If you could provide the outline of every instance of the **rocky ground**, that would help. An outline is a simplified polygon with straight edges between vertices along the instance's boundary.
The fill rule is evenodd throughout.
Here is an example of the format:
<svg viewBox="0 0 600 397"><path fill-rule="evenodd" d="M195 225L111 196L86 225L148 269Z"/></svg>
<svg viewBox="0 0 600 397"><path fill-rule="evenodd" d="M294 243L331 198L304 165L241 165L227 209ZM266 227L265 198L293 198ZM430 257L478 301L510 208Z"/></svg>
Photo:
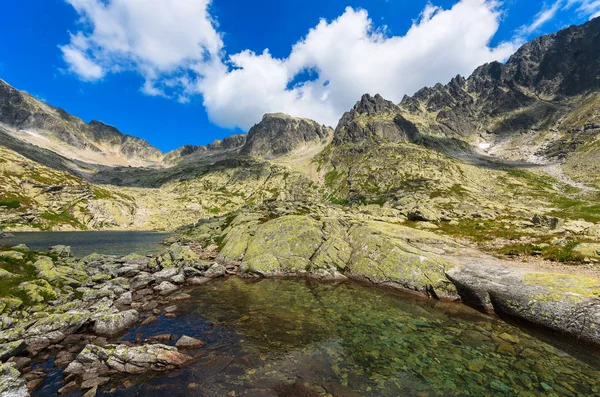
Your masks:
<svg viewBox="0 0 600 397"><path fill-rule="evenodd" d="M72 258L69 247L55 246L46 253L33 252L23 245L4 249L0 253L0 292L0 370L3 374L0 392L25 395L43 384L44 372L34 369L33 365L55 356L55 364L65 368L63 392L82 389L89 396L95 395L98 387L110 387L111 382L144 373L173 370L193 360L195 350L203 348L203 341L190 336L183 336L174 347L161 344L161 337L133 343L118 343L118 337L137 324L148 324L156 320L156 315L176 316L178 301L188 299L186 288L206 283L217 277L237 275L244 277L309 277L324 280L343 280L349 278L441 299L460 300L481 310L493 311L594 344L600 344L600 281L596 278L564 274L546 273L511 265L438 234L424 221L416 228L397 223L398 214L383 208L378 216L345 211L332 205L271 202L224 217L213 218L181 231L167 251L152 257L134 255L116 257L93 254L83 258ZM579 249L591 256L598 256L597 246L585 245Z"/></svg>

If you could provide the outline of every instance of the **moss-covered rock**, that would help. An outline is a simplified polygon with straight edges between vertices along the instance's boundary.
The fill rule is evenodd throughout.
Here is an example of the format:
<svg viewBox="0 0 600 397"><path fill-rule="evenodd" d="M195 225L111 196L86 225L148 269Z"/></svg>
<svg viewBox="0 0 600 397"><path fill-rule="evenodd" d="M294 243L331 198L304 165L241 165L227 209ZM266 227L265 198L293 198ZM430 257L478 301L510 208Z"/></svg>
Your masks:
<svg viewBox="0 0 600 397"><path fill-rule="evenodd" d="M15 367L14 363L7 363L3 364L0 364L0 395L10 397L24 397L29 396L26 381L22 378L20 378L20 372Z"/></svg>
<svg viewBox="0 0 600 397"><path fill-rule="evenodd" d="M438 297L456 297L456 291L453 285L446 277L445 272L455 266L455 264L438 256L422 250L418 246L419 242L443 247L453 245L450 241L443 239L435 234L381 222L368 222L353 226L350 231L350 240L353 248L351 257L348 267L350 274L355 277L364 278L377 283L397 284L405 288Z"/></svg>
<svg viewBox="0 0 600 397"><path fill-rule="evenodd" d="M49 282L43 279L22 283L16 288L16 293L20 294L28 304L37 304L47 302L54 300L58 297L58 293L56 291Z"/></svg>
<svg viewBox="0 0 600 397"><path fill-rule="evenodd" d="M5 259L17 261L21 261L24 259L24 255L22 252L14 251L0 251L0 259Z"/></svg>
<svg viewBox="0 0 600 397"><path fill-rule="evenodd" d="M265 275L281 275L289 273L309 271L313 266L311 259L323 242L322 223L305 216L282 216L260 226L253 237L249 240L242 267L244 272L253 272Z"/></svg>

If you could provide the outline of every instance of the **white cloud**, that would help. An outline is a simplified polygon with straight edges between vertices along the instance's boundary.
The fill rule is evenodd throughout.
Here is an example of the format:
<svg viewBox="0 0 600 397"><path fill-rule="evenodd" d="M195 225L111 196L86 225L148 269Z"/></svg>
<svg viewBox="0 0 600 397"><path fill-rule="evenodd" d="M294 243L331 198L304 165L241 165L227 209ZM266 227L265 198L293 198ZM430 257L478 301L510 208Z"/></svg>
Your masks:
<svg viewBox="0 0 600 397"><path fill-rule="evenodd" d="M596 17L600 16L600 0L567 0L566 8L575 7L579 13L592 19Z"/></svg>
<svg viewBox="0 0 600 397"><path fill-rule="evenodd" d="M70 44L61 47L65 61L69 64L71 71L88 80L98 79L104 75L99 70L118 72L124 70L137 70L148 80L142 89L153 96L162 92L155 86L154 82L174 73L187 69L196 63L207 61L218 56L223 44L220 36L215 29L208 11L210 0L155 0L151 2L144 0L66 0L79 13L82 31L71 35Z"/></svg>
<svg viewBox="0 0 600 397"><path fill-rule="evenodd" d="M280 111L303 117L309 117L326 124L335 125L343 112L347 110L365 93L378 93L398 103L405 94L410 94L425 86L447 81L458 73L468 75L479 65L494 60L504 60L516 50L515 44L505 43L493 48L488 45L498 28L500 15L497 2L479 0L463 0L447 11L429 5L405 35L388 37L385 32L375 29L366 11L349 8L338 18L330 22L323 20L302 40L294 45L287 59L273 59L269 53L257 54L246 52L229 57L234 71L221 70L215 75L207 74L198 86L198 91L204 94L205 104L211 118L220 125L248 128L266 111ZM285 88L298 73L309 68L318 71L318 79L290 89Z"/></svg>
<svg viewBox="0 0 600 397"><path fill-rule="evenodd" d="M504 60L516 50L517 43L505 43L492 47L490 43L498 28L501 16L500 3L495 0L460 0L450 10L428 5L404 36L390 36L384 28L376 28L365 10L347 8L341 16L331 21L322 20L292 47L288 57L281 59L274 58L267 49L262 54L245 51L227 56L224 52L222 40L208 11L210 0L155 0L150 8L145 0L68 0L83 18L82 31L72 36L70 44L62 48L71 70L85 79L101 78L104 73L116 73L122 70L137 70L146 80L143 91L151 95L170 95L183 102L192 95L201 94L210 119L220 126L249 128L267 112L284 112L292 115L311 118L326 124L335 125L343 112L347 110L365 93L378 93L398 103L404 94L410 94L424 86L447 81L458 73L468 76L478 65L495 60ZM299 74L307 70L317 71L317 79L289 86Z"/></svg>
<svg viewBox="0 0 600 397"><path fill-rule="evenodd" d="M525 26L521 28L521 33L525 36L529 35L535 32L540 28L546 23L554 18L565 2L562 0L558 0L550 6L545 5L542 9L536 16L533 22L529 25Z"/></svg>
<svg viewBox="0 0 600 397"><path fill-rule="evenodd" d="M101 79L106 74L102 67L95 63L87 57L85 53L81 51L76 47L72 45L68 45L61 47L63 57L69 66L69 70L80 76L81 79L85 81L91 81Z"/></svg>

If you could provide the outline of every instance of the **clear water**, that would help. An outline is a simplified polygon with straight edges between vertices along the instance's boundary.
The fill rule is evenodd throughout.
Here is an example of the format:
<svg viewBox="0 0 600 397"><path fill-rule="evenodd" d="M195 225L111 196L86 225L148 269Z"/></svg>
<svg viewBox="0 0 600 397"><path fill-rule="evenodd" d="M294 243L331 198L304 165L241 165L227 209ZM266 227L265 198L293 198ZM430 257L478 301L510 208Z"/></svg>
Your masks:
<svg viewBox="0 0 600 397"><path fill-rule="evenodd" d="M44 251L55 245L67 245L72 247L72 251L75 256L84 256L93 253L112 255L127 255L131 253L148 254L158 253L166 248L161 243L171 234L148 231L101 231L79 232L14 232L15 237L0 239L0 245L10 245L25 244L31 249Z"/></svg>
<svg viewBox="0 0 600 397"><path fill-rule="evenodd" d="M164 333L173 334L172 345L182 334L206 340L207 346L192 354L197 356L193 363L175 372L132 379L134 386L125 389L119 379L100 390L99 395L114 396L307 396L331 394L335 396L591 396L600 396L600 366L594 352L549 339L545 342L504 321L481 314L462 305L420 300L353 283L320 283L311 281L271 280L251 281L231 277L190 290L193 299L179 304L178 317L173 319L160 317L157 323L131 330L122 340L133 341ZM282 387L296 382L307 385L320 394ZM51 395L52 388L48 384L40 395Z"/></svg>

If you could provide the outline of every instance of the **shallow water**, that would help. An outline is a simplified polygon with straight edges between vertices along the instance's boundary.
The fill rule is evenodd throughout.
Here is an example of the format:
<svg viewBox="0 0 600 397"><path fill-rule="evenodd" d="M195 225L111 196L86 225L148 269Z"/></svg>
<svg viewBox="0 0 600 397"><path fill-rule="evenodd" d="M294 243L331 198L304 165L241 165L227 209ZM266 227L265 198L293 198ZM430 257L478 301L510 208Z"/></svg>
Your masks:
<svg viewBox="0 0 600 397"><path fill-rule="evenodd" d="M163 251L164 247L161 243L171 234L148 231L99 231L83 232L14 232L15 237L0 239L0 245L10 245L25 244L31 249L43 251L54 245L68 245L72 247L72 251L75 256L84 256L93 253L112 255L127 255L131 253L151 254Z"/></svg>
<svg viewBox="0 0 600 397"><path fill-rule="evenodd" d="M249 281L230 277L191 290L192 299L179 305L178 317L173 319L160 317L157 323L131 330L122 340L132 341L166 333L174 334L173 344L182 334L205 340L209 344L198 352L196 361L182 369L165 375L134 379L134 386L125 389L121 379L99 391L100 396L310 396L291 392L274 392L283 384L300 382L334 396L581 396L600 395L600 368L591 355L589 365L574 358L566 348L560 349L498 319L481 314L461 305L419 300L355 283L320 283L311 281L273 280ZM51 395L56 388L48 385L40 395Z"/></svg>

